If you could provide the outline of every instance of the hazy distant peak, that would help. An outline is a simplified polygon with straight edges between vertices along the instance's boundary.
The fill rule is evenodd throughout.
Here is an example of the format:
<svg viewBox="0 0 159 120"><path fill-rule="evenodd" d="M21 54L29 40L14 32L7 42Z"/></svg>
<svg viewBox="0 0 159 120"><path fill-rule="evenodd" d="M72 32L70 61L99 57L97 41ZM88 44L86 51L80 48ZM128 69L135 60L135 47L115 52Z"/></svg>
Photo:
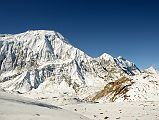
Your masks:
<svg viewBox="0 0 159 120"><path fill-rule="evenodd" d="M144 70L147 72L152 73L156 74L154 73L158 73L158 71L152 66Z"/></svg>

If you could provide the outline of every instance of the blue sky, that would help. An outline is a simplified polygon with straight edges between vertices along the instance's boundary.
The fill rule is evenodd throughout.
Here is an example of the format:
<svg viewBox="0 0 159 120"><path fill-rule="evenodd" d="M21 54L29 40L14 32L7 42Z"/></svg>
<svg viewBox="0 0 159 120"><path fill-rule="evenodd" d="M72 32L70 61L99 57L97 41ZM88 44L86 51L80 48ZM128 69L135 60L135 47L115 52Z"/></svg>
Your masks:
<svg viewBox="0 0 159 120"><path fill-rule="evenodd" d="M79 48L85 52L92 57L96 57L100 55L105 52L112 55L114 57L121 55L137 64L141 68L146 68L152 65L159 68L159 7L159 2L152 0L9 0L0 0L0 33L16 33L23 32L29 30L43 29L48 30L54 30L62 33L65 37L69 39L70 43Z"/></svg>

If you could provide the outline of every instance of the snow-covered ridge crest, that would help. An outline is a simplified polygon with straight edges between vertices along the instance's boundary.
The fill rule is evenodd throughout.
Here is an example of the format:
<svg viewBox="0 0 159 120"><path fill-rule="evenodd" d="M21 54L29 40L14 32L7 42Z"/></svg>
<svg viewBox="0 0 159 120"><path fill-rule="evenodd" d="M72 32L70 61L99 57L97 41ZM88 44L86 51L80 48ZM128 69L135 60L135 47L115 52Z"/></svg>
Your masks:
<svg viewBox="0 0 159 120"><path fill-rule="evenodd" d="M109 60L113 61L113 57L110 55L106 53L104 53L98 58L103 59L104 59L108 61Z"/></svg>
<svg viewBox="0 0 159 120"><path fill-rule="evenodd" d="M131 75L139 74L141 72L138 67L135 67L137 66L133 63L125 59L124 57L120 56L116 58L114 58L115 61L119 66L120 67L128 74Z"/></svg>
<svg viewBox="0 0 159 120"><path fill-rule="evenodd" d="M15 64L15 57L18 53L19 57L24 57L25 60L28 61L32 58L38 60L42 61L46 61L53 60L57 58L64 57L63 55L62 57L62 52L71 48L72 46L68 44L67 43L64 38L60 33L52 31L39 30L35 31L29 31L19 34L13 35L6 37L1 38L0 41L1 56L2 62L6 54L5 54L7 51L8 57L11 57L12 61L12 65ZM60 53L61 51L61 55Z"/></svg>

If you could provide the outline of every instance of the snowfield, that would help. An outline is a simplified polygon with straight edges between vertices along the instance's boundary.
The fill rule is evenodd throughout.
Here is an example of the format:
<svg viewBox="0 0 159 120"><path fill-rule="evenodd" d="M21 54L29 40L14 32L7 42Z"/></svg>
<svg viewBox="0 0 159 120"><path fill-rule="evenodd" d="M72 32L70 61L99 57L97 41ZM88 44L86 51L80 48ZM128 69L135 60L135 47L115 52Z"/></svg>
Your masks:
<svg viewBox="0 0 159 120"><path fill-rule="evenodd" d="M102 103L83 103L64 105L59 107L46 103L39 102L28 98L22 97L4 92L0 92L0 120L87 120L91 119L94 120L106 120L104 119L113 120L118 120L116 119L125 120L158 120L159 118L159 102L155 101L130 102L122 102ZM73 111L71 112L68 111Z"/></svg>
<svg viewBox="0 0 159 120"><path fill-rule="evenodd" d="M106 120L104 119L113 120L150 120L159 120L159 102L149 101L141 102L120 102L106 103L88 104L88 103L69 105L63 106L63 108L64 108L71 111L81 114L91 119L96 120Z"/></svg>
<svg viewBox="0 0 159 120"><path fill-rule="evenodd" d="M81 115L76 113L70 112L59 107L54 106L49 104L43 103L26 98L20 97L15 95L7 94L9 93L0 92L0 120L89 120L89 119Z"/></svg>

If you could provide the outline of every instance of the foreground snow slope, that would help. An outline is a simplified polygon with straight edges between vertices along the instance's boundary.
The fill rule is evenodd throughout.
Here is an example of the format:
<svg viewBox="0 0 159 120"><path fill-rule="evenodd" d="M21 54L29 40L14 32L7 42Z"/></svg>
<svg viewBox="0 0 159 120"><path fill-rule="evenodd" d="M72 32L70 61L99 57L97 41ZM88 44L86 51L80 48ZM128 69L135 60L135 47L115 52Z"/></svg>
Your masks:
<svg viewBox="0 0 159 120"><path fill-rule="evenodd" d="M0 120L87 120L91 119L96 120L105 120L103 119L113 120L117 119L124 120L150 120L150 119L154 120L158 120L159 118L159 102L152 101L132 102L126 102L100 103L95 104L86 103L74 104L70 105L66 105L59 107L54 106L49 104L38 102L34 100L28 98L20 97L16 95L12 95L5 92L0 92ZM71 112L68 111L73 111Z"/></svg>
<svg viewBox="0 0 159 120"><path fill-rule="evenodd" d="M33 100L26 98L24 98L17 96L12 95L4 92L0 92L0 120L89 120L89 119L79 114L67 111L55 106L44 103L37 102Z"/></svg>

